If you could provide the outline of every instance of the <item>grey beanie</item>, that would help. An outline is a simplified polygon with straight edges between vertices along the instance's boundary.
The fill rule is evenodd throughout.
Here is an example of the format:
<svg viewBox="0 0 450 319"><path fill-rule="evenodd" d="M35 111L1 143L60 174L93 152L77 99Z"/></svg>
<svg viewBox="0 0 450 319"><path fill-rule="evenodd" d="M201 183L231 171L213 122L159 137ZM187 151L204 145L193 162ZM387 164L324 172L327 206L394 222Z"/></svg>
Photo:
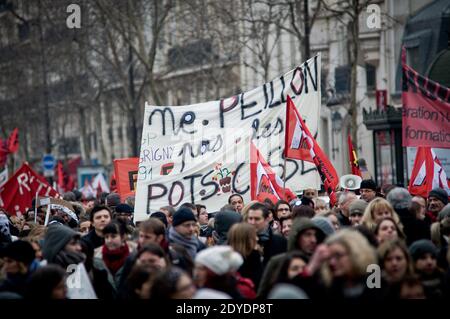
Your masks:
<svg viewBox="0 0 450 319"><path fill-rule="evenodd" d="M317 216L311 219L311 220L318 228L322 230L322 231L326 236L327 237L333 234L334 234L335 230L332 224L328 218L321 216Z"/></svg>
<svg viewBox="0 0 450 319"><path fill-rule="evenodd" d="M357 200L353 200L349 206L349 213L350 217L351 215L359 213L360 214L364 214L365 209L367 208L368 204L367 202L361 199L355 199Z"/></svg>
<svg viewBox="0 0 450 319"><path fill-rule="evenodd" d="M408 209L410 206L412 201L412 197L410 193L409 193L407 189L400 187L396 187L390 191L387 196L387 200L392 206L395 210L400 209Z"/></svg>
<svg viewBox="0 0 450 319"><path fill-rule="evenodd" d="M67 243L69 243L72 238L79 238L81 234L79 234L70 228L66 226L58 224L53 224L49 226L44 238L44 242L42 248L43 255L44 259L46 259L48 263L53 263L55 258L61 250L63 250Z"/></svg>
<svg viewBox="0 0 450 319"><path fill-rule="evenodd" d="M284 284L279 284L275 285L273 289L269 292L268 299L309 299L305 292L301 289L296 286L290 284L286 284L282 283Z"/></svg>
<svg viewBox="0 0 450 319"><path fill-rule="evenodd" d="M431 240L424 239L420 239L422 240L415 241L409 248L410 253L414 261L421 258L424 254L429 253L433 255L435 258L437 255L437 249L436 247Z"/></svg>

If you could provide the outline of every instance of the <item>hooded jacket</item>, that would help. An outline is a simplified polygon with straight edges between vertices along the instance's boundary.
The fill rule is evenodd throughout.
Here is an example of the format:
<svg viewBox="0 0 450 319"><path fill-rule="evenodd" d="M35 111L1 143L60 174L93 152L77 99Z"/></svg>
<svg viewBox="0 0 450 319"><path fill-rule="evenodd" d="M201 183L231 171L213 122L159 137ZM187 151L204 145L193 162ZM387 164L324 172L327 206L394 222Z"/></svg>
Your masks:
<svg viewBox="0 0 450 319"><path fill-rule="evenodd" d="M271 258L267 264L262 277L258 290L257 296L260 298L266 298L276 279L280 270L283 260L287 253L282 253ZM287 252L296 250L300 250L298 246L298 238L303 231L310 229L317 229L318 243L321 243L326 237L324 233L308 218L296 218L289 233Z"/></svg>
<svg viewBox="0 0 450 319"><path fill-rule="evenodd" d="M80 235L76 232L68 227L62 225L54 224L49 227L46 233L42 250L44 259L46 259L48 263L54 263L57 255L74 237L80 238Z"/></svg>

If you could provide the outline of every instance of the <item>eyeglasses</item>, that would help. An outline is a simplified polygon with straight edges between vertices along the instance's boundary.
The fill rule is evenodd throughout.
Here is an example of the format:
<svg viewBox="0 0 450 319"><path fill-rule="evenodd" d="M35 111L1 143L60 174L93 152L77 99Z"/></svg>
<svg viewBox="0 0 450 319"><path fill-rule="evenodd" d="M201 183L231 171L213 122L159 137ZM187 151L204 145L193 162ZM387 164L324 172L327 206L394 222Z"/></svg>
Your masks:
<svg viewBox="0 0 450 319"><path fill-rule="evenodd" d="M277 212L278 211L290 211L290 209L288 208L278 208Z"/></svg>

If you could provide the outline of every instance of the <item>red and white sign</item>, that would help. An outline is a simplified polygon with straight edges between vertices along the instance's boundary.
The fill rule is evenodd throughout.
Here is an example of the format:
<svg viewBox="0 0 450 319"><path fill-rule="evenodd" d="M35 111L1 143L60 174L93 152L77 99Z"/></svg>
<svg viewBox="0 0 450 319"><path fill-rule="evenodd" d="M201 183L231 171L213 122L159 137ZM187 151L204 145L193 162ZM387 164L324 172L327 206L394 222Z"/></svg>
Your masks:
<svg viewBox="0 0 450 319"><path fill-rule="evenodd" d="M116 182L117 190L120 195L122 203L127 197L135 195L138 176L139 162L139 158L126 158L114 160L114 166Z"/></svg>
<svg viewBox="0 0 450 319"><path fill-rule="evenodd" d="M43 197L60 197L57 191L49 185L45 178L39 175L32 170L27 163L24 163L6 183L0 188L0 206L3 206L8 213L12 215L23 214L31 207L32 201L36 194Z"/></svg>
<svg viewBox="0 0 450 319"><path fill-rule="evenodd" d="M403 86L402 99L403 103L402 116L402 132L403 130L402 142L403 146L425 146L437 148L450 148L450 89L443 86L417 73L416 71L406 64L406 54L404 49L402 55L403 77Z"/></svg>

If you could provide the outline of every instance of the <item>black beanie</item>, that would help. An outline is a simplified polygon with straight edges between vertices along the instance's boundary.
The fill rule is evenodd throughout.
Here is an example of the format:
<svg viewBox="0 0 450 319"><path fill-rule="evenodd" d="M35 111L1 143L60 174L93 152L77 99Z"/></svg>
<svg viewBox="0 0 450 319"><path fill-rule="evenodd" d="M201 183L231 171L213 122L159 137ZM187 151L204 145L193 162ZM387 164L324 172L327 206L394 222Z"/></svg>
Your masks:
<svg viewBox="0 0 450 319"><path fill-rule="evenodd" d="M14 260L19 262L23 262L27 266L31 264L35 258L35 252L33 248L29 242L18 240L11 243L2 250L0 254L0 257L7 257Z"/></svg>
<svg viewBox="0 0 450 319"><path fill-rule="evenodd" d="M434 188L434 189L430 191L428 197L434 197L443 202L445 206L446 205L447 205L449 201L447 192L443 189L439 188Z"/></svg>
<svg viewBox="0 0 450 319"><path fill-rule="evenodd" d="M173 219L172 224L174 227L183 223L187 221L197 221L196 218L191 209L183 207L183 208L178 209L173 216Z"/></svg>
<svg viewBox="0 0 450 319"><path fill-rule="evenodd" d="M376 191L376 185L375 181L371 179L366 179L368 180L362 180L360 185L360 189L370 189L374 191Z"/></svg>

